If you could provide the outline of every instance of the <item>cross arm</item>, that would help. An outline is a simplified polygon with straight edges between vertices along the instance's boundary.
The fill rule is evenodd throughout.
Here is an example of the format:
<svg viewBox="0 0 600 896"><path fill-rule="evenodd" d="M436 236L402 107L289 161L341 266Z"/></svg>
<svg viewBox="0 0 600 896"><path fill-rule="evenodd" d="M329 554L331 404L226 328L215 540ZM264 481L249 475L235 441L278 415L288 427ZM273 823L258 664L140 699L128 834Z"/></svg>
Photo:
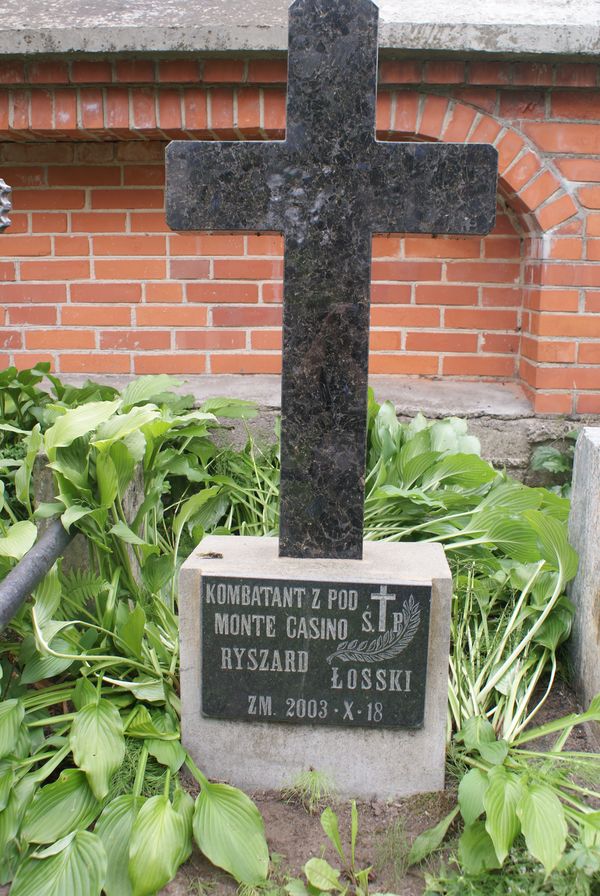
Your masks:
<svg viewBox="0 0 600 896"><path fill-rule="evenodd" d="M376 162L372 169L374 181L372 185L372 232L403 232L437 234L484 235L493 228L495 221L498 157L496 149L489 144L382 143L375 144Z"/></svg>
<svg viewBox="0 0 600 896"><path fill-rule="evenodd" d="M168 225L174 230L241 230L274 231L283 230L283 178L276 173L281 169L281 143L252 141L244 142L172 141L166 150L166 212Z"/></svg>

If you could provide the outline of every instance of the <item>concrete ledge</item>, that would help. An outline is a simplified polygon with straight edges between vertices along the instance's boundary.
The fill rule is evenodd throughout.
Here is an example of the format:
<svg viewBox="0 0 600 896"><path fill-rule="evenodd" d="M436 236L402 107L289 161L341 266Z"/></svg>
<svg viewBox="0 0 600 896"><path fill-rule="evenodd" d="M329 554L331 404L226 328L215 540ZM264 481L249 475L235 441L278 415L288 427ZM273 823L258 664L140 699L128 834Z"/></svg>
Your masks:
<svg viewBox="0 0 600 896"><path fill-rule="evenodd" d="M184 4L175 0L156 3L149 0L94 0L84 3L79 0L4 0L0 34L0 55L25 55L71 53L187 53L210 52L285 51L287 47L287 0L204 0L200 3ZM502 56L531 55L596 55L600 48L600 32L597 0L458 0L452 3L446 0L380 0L380 45L382 49L426 53L446 52Z"/></svg>

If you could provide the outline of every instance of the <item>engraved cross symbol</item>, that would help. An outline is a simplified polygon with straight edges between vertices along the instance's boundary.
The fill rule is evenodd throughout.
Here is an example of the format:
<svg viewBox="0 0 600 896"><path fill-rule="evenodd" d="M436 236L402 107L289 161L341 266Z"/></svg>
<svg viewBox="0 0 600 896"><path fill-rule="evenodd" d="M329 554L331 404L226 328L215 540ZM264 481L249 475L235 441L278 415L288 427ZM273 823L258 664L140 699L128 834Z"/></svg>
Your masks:
<svg viewBox="0 0 600 896"><path fill-rule="evenodd" d="M371 600L379 601L379 618L378 629L381 633L386 630L386 625L387 603L396 599L396 594L388 594L386 585L381 585L379 593L371 593Z"/></svg>
<svg viewBox="0 0 600 896"><path fill-rule="evenodd" d="M378 9L372 0L295 0L289 11L287 125L285 141L212 142L173 141L167 149L167 221L173 230L280 231L285 236L281 456L280 554L286 557L362 558L372 233L398 232L445 234L484 234L492 228L495 217L497 152L491 145L378 142L375 138Z"/></svg>

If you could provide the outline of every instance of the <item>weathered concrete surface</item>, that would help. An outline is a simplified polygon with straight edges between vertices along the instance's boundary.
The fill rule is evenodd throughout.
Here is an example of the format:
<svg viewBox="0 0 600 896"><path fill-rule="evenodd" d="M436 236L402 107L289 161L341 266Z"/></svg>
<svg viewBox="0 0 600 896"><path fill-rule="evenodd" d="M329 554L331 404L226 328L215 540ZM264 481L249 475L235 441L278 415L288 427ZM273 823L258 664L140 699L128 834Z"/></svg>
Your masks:
<svg viewBox="0 0 600 896"><path fill-rule="evenodd" d="M586 427L580 435L576 447L571 511L569 522L569 532L571 544L578 551L580 560L578 574L571 587L571 597L577 607L570 645L575 676L580 695L586 707L594 696L600 693L600 465L600 427ZM600 731L596 728L596 737Z"/></svg>
<svg viewBox="0 0 600 896"><path fill-rule="evenodd" d="M369 380L378 401L392 400L402 421L411 418L421 411L427 418L464 417L469 421L469 431L481 440L483 456L499 468L505 467L513 475L527 480L531 453L538 444L558 439L574 428L594 418L570 418L551 416L536 416L520 388L516 385L479 382L436 381L406 377L372 376ZM280 377L265 375L243 376L206 376L186 377L185 383L176 391L195 394L198 404L210 397L233 397L256 402L259 408L259 416L249 424L250 430L260 442L273 442L275 421L280 411ZM231 431L222 433L219 438L240 446L244 444L247 436L246 424L231 421ZM131 378L124 376L99 375L94 378L122 390ZM82 386L87 377L80 375L68 375L62 378L67 382Z"/></svg>
<svg viewBox="0 0 600 896"><path fill-rule="evenodd" d="M340 796L384 799L443 789L452 578L441 545L376 543L365 542L363 560L279 558L277 538L210 536L204 539L182 568L179 593L181 661L182 737L186 747L207 776L248 789L279 789L311 767L328 774ZM330 727L267 722L225 721L201 716L201 612L200 591L202 575L241 578L297 580L323 582L385 582L432 586L424 728L417 730Z"/></svg>
<svg viewBox="0 0 600 896"><path fill-rule="evenodd" d="M284 51L287 46L287 0L209 0L188 4L173 0L157 3L152 0L52 0L4 0L0 25L0 55L21 54L155 52L177 53L263 51ZM380 43L381 48L415 52L448 52L502 55L529 54L594 55L600 48L600 2L594 0L453 0L379 0L381 18Z"/></svg>

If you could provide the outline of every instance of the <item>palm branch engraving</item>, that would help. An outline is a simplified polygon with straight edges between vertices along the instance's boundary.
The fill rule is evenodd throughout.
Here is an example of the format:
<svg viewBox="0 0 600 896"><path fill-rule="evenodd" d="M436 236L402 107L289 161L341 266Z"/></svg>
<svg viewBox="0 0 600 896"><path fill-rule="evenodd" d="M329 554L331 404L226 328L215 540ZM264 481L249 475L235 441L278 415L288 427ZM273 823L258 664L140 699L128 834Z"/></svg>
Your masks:
<svg viewBox="0 0 600 896"><path fill-rule="evenodd" d="M398 631L389 630L370 641L366 640L361 641L357 639L341 642L333 653L326 658L330 665L334 659L343 662L353 662L372 663L395 658L408 646L415 636L421 622L421 612L420 607L415 601L412 594L408 599L404 601L402 611L402 620Z"/></svg>

